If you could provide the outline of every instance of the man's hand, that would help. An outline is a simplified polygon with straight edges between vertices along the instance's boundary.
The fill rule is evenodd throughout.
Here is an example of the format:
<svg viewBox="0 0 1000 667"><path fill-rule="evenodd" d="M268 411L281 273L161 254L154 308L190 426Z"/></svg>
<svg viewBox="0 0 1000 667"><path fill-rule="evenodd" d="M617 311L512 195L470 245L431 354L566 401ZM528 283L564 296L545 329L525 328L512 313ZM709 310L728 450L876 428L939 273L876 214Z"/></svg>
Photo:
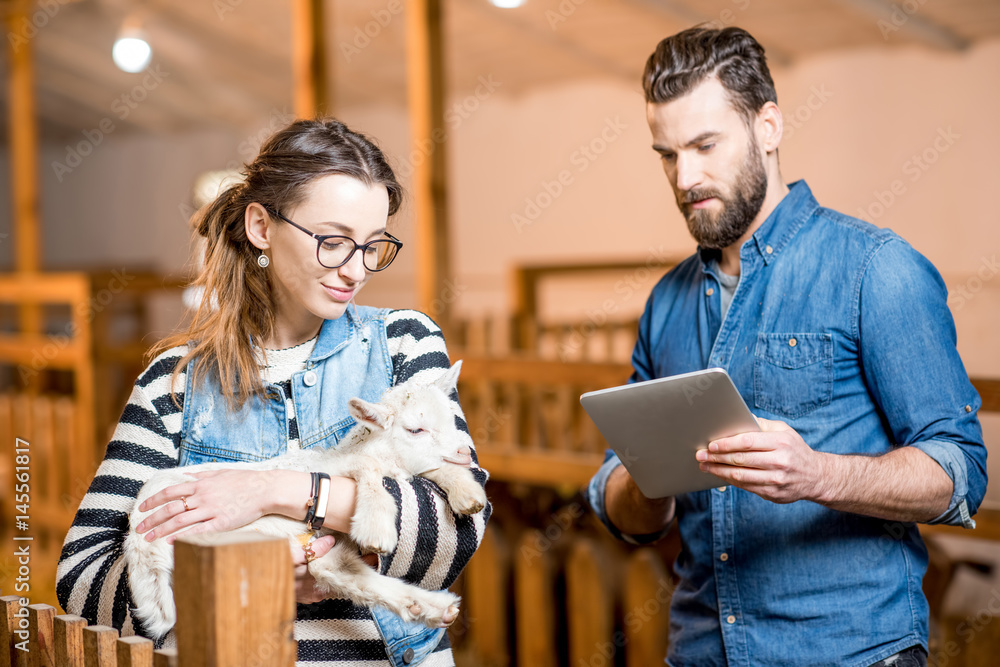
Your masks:
<svg viewBox="0 0 1000 667"><path fill-rule="evenodd" d="M826 455L811 449L796 431L783 422L757 418L762 432L749 432L711 442L707 450L699 450L696 455L701 470L716 475L732 485L745 489L775 503L789 503L804 499L813 500L821 496L821 488L827 480Z"/></svg>

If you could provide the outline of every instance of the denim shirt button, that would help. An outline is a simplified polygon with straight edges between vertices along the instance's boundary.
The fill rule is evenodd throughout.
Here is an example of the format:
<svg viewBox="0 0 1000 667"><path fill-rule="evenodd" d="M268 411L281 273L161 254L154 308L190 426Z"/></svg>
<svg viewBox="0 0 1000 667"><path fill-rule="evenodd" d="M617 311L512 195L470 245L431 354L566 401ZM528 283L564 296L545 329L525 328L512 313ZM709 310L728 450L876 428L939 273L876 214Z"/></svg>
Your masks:
<svg viewBox="0 0 1000 667"><path fill-rule="evenodd" d="M719 492L725 492L727 487L725 486L716 487Z"/></svg>
<svg viewBox="0 0 1000 667"><path fill-rule="evenodd" d="M727 623L730 624L734 624L736 620L735 616L731 615L729 615L726 619Z"/></svg>
<svg viewBox="0 0 1000 667"><path fill-rule="evenodd" d="M318 381L318 377L315 371L310 370L305 373L303 377L303 382L306 386L311 387L315 385Z"/></svg>
<svg viewBox="0 0 1000 667"><path fill-rule="evenodd" d="M706 296L712 296L714 293L714 289L710 287L706 291Z"/></svg>
<svg viewBox="0 0 1000 667"><path fill-rule="evenodd" d="M765 249L767 254L771 254L773 253L773 249L769 244Z"/></svg>
<svg viewBox="0 0 1000 667"><path fill-rule="evenodd" d="M412 648L406 648L402 655L402 660L404 664L408 664L412 661L414 656L414 652Z"/></svg>

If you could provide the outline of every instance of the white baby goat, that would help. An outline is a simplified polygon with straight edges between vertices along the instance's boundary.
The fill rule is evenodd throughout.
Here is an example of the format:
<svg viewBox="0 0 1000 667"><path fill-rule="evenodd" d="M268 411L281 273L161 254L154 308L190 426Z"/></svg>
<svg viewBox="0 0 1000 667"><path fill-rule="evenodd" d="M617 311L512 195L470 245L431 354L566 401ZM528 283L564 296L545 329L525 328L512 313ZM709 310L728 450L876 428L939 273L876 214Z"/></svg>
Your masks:
<svg viewBox="0 0 1000 667"><path fill-rule="evenodd" d="M408 621L418 621L430 627L445 627L457 617L459 598L448 591L429 591L380 574L364 563L357 551L387 553L397 546L396 503L383 484L383 476L405 481L417 475L433 480L445 493L452 511L466 515L478 512L486 505L486 493L470 472L471 453L458 429L449 397L456 384L461 364L460 360L433 384L417 384L412 381L390 388L377 405L355 398L349 402L350 413L358 423L336 448L301 450L258 463L214 463L167 469L156 473L141 489L130 519L131 531L124 544L135 614L155 637L165 636L177 621L172 592L173 547L163 539L148 541L134 529L149 513L136 509L144 499L169 486L193 480L191 473L222 469L264 470L279 469L325 472L333 476L347 476L357 480L357 500L349 537L336 532L337 543L326 555L311 561L307 567L316 580L317 590L329 597L347 598L363 606L384 606ZM302 549L298 537L309 530L304 522L270 514L242 528L288 538L294 549ZM335 532L323 528L323 535Z"/></svg>

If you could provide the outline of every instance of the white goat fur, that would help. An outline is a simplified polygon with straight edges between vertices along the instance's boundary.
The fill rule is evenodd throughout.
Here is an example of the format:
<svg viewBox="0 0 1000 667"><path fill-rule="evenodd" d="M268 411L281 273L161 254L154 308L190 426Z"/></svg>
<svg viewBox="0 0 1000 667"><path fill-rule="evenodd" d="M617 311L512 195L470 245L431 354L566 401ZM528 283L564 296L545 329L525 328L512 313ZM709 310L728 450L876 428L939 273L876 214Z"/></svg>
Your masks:
<svg viewBox="0 0 1000 667"><path fill-rule="evenodd" d="M433 384L417 384L412 381L390 388L377 405L353 398L348 407L357 424L336 448L301 450L257 463L214 463L167 469L156 473L141 489L130 518L130 532L124 546L136 616L155 637L167 635L177 619L172 592L173 547L160 537L150 542L134 528L150 513L137 510L143 500L169 486L194 480L191 473L223 469L261 470L280 469L325 472L333 476L347 476L357 480L357 499L349 536L323 528L321 534L336 534L336 544L327 554L309 563L309 571L316 580L316 589L328 597L345 598L363 606L384 606L406 620L421 622L430 627L445 627L457 617L459 598L448 591L429 591L377 573L360 558L359 552L389 553L397 546L396 503L383 484L383 476L405 481L419 475L432 480L445 492L451 509L458 514L474 514L486 505L486 494L469 469L470 451L456 425L449 396L456 385L461 364L460 360ZM293 550L302 548L297 536L309 531L304 522L269 514L240 529L288 538ZM247 489L245 497L233 501L242 502L267 489Z"/></svg>

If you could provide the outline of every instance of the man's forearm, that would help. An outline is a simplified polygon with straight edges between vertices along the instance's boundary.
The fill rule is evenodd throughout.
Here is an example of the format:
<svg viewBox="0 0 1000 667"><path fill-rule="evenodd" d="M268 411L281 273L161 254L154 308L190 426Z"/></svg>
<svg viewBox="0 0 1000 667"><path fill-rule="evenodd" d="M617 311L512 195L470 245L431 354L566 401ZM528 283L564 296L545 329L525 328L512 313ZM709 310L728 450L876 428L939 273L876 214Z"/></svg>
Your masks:
<svg viewBox="0 0 1000 667"><path fill-rule="evenodd" d="M605 489L605 509L609 520L623 533L630 535L646 535L662 531L674 517L675 502L673 497L658 499L649 499L641 493L624 466L618 466L609 477Z"/></svg>
<svg viewBox="0 0 1000 667"><path fill-rule="evenodd" d="M827 481L815 501L833 509L896 521L927 522L948 510L954 487L952 480L936 461L918 449L906 446L877 457L827 454Z"/></svg>

